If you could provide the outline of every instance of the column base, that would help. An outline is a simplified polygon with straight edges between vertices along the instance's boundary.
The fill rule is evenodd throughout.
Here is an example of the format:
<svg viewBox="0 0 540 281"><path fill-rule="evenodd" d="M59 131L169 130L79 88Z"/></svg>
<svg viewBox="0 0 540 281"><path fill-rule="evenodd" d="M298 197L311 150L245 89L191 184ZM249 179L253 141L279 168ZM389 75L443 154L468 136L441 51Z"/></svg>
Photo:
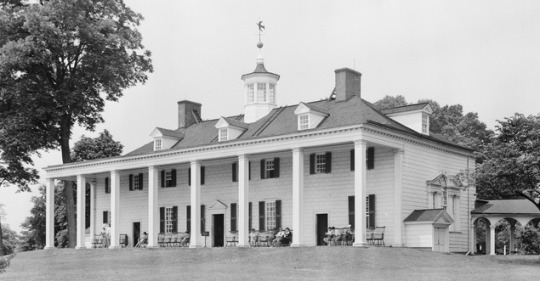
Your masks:
<svg viewBox="0 0 540 281"><path fill-rule="evenodd" d="M401 247L404 247L404 244L402 243L395 243L397 244L392 244L391 247L399 247L397 248Z"/></svg>
<svg viewBox="0 0 540 281"><path fill-rule="evenodd" d="M353 247L361 247L365 248L368 247L368 243L366 242L355 242L354 244L353 242Z"/></svg>
<svg viewBox="0 0 540 281"><path fill-rule="evenodd" d="M241 248L247 248L251 247L250 244L240 244L240 243L236 245L236 247Z"/></svg>
<svg viewBox="0 0 540 281"><path fill-rule="evenodd" d="M45 245L44 250L46 250L57 249L53 246L46 246Z"/></svg>
<svg viewBox="0 0 540 281"><path fill-rule="evenodd" d="M109 246L109 249L118 249L122 248L118 245L113 245Z"/></svg>
<svg viewBox="0 0 540 281"><path fill-rule="evenodd" d="M202 248L205 246L196 244L195 245L191 245L188 247L194 249L197 248Z"/></svg>
<svg viewBox="0 0 540 281"><path fill-rule="evenodd" d="M292 244L289 246L295 248L306 247L306 245L302 244Z"/></svg>

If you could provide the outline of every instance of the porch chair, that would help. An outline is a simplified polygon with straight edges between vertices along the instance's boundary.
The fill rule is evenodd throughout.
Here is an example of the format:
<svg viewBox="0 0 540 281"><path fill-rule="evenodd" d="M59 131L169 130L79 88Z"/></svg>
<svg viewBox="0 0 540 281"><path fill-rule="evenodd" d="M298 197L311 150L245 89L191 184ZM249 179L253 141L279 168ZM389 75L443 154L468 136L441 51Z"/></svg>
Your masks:
<svg viewBox="0 0 540 281"><path fill-rule="evenodd" d="M384 239L385 226L382 227L376 227L374 232L373 235L373 243L377 245L380 245L385 246Z"/></svg>
<svg viewBox="0 0 540 281"><path fill-rule="evenodd" d="M366 240L368 244L373 244L374 242L373 237L374 231L375 230L374 229L370 229L372 228L366 230Z"/></svg>
<svg viewBox="0 0 540 281"><path fill-rule="evenodd" d="M186 232L187 233L180 233L179 232L177 240L178 239L179 246L183 247L187 247L189 246L190 238L190 234Z"/></svg>
<svg viewBox="0 0 540 281"><path fill-rule="evenodd" d="M103 238L101 234L96 234L98 235L94 235L94 237L91 242L92 246L92 248L101 248L103 243Z"/></svg>
<svg viewBox="0 0 540 281"><path fill-rule="evenodd" d="M164 235L164 239L163 243L165 247L169 247L171 244L172 235L171 233L167 233Z"/></svg>
<svg viewBox="0 0 540 281"><path fill-rule="evenodd" d="M272 237L272 236L271 232L267 232L263 231L264 232L259 232L258 241L258 246L262 246L269 247L270 245L270 237Z"/></svg>
<svg viewBox="0 0 540 281"><path fill-rule="evenodd" d="M164 235L166 234L162 233L159 233L158 236L158 246L160 247L164 247Z"/></svg>
<svg viewBox="0 0 540 281"><path fill-rule="evenodd" d="M229 247L230 245L234 246L238 243L238 239L237 232L235 232L231 231L229 235L227 235L226 240L226 247Z"/></svg>
<svg viewBox="0 0 540 281"><path fill-rule="evenodd" d="M120 234L119 241L119 245L123 248L127 247L128 243L128 238L127 234Z"/></svg>

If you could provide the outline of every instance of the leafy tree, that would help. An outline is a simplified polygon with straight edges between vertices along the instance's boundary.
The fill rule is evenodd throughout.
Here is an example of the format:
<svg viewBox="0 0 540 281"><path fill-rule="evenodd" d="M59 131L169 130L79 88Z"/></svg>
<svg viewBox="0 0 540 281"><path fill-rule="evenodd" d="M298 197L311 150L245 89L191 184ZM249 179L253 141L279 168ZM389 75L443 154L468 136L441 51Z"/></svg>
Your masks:
<svg viewBox="0 0 540 281"><path fill-rule="evenodd" d="M149 53L141 43L142 37L136 28L143 18L140 14L134 12L121 0L53 0L21 6L10 4L0 6L0 100L0 146L1 156L8 166L7 171L27 172L27 179L35 180L38 174L32 169L24 171L19 167L33 164L30 157L40 149L61 149L63 163L71 163L70 150L71 131L75 123L91 132L103 119L101 115L105 100L116 101L121 97L124 89L146 81L148 72L153 71ZM75 247L75 213L72 182L65 182L70 245ZM17 170L11 165L20 165ZM14 3L19 1L6 1Z"/></svg>
<svg viewBox="0 0 540 281"><path fill-rule="evenodd" d="M0 203L0 256L2 256L6 254L4 249L3 236L2 223L1 223L3 219L4 219L6 214L5 215L4 205Z"/></svg>
<svg viewBox="0 0 540 281"><path fill-rule="evenodd" d="M400 95L394 96L396 97L386 95L383 99L379 100L373 104L376 108L380 110L390 108L408 105L406 101L405 97L404 97Z"/></svg>
<svg viewBox="0 0 540 281"><path fill-rule="evenodd" d="M498 121L499 125L496 128L497 135L493 138L491 143L486 146L483 152L484 162L477 167L476 178L476 182L478 186L478 197L494 199L501 198L524 198L530 201L540 210L540 116L525 116L521 114L515 114L513 117L507 118L503 121Z"/></svg>
<svg viewBox="0 0 540 281"><path fill-rule="evenodd" d="M121 155L123 149L123 145L119 142L113 140L113 136L109 132L108 130L104 130L97 138L93 138L87 137L83 135L79 141L74 144L71 156L72 161L75 162L111 157Z"/></svg>

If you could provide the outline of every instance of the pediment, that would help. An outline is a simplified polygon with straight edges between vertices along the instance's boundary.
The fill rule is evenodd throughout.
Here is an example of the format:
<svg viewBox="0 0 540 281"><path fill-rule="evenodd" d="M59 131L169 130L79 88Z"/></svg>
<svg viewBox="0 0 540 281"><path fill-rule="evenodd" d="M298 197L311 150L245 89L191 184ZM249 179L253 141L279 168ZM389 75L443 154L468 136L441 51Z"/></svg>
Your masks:
<svg viewBox="0 0 540 281"><path fill-rule="evenodd" d="M215 200L209 207L210 210L224 210L228 208L227 205L218 200Z"/></svg>
<svg viewBox="0 0 540 281"><path fill-rule="evenodd" d="M427 182L428 185L443 186L445 186L449 188L459 188L463 186L462 182L459 180L457 176L449 176L445 174L447 173L441 173L433 179L428 181Z"/></svg>

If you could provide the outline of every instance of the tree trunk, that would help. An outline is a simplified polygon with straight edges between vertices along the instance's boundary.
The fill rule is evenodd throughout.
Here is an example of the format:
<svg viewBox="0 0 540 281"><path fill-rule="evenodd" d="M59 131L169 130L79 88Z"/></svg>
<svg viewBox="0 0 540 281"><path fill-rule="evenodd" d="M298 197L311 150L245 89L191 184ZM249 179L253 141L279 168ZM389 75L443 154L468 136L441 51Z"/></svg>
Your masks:
<svg viewBox="0 0 540 281"><path fill-rule="evenodd" d="M76 231L75 202L73 192L73 182L68 180L64 181L64 189L66 201L66 207L68 227L68 231L69 247L74 249L76 245ZM61 133L61 140L60 142L62 155L62 159L64 164L71 162L70 149L69 143L71 132L71 122L69 117L65 117L64 121L62 122Z"/></svg>
<svg viewBox="0 0 540 281"><path fill-rule="evenodd" d="M3 235L1 221L1 216L0 218L0 256L4 256L5 254L3 244Z"/></svg>

